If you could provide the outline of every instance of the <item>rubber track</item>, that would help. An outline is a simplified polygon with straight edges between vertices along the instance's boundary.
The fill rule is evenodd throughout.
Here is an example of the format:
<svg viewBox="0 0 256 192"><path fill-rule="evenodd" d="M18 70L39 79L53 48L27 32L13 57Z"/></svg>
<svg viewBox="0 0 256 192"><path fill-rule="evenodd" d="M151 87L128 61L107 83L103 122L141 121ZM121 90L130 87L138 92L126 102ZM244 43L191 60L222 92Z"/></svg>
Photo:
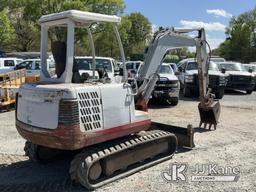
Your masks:
<svg viewBox="0 0 256 192"><path fill-rule="evenodd" d="M59 151L54 149L49 149L49 148L34 144L28 141L27 140L24 147L25 155L26 156L28 156L31 161L38 163L47 163L51 161L56 160L59 154L61 154L61 153L60 149ZM40 155L40 150L46 150L44 149L52 150L56 150L51 153L49 150L48 153L44 153L42 157L42 155Z"/></svg>
<svg viewBox="0 0 256 192"><path fill-rule="evenodd" d="M154 130L150 131L147 131L140 134L133 135L120 139L108 142L105 143L96 147L91 148L83 150L82 152L75 156L76 157L72 160L69 172L71 178L74 182L79 183L88 189L94 189L106 184L127 176L161 162L171 158L176 150L177 144L177 139L175 135L169 132L158 130ZM124 170L120 170L116 172L112 175L108 177L102 177L93 183L90 182L88 177L90 168L94 163L105 158L125 150L127 150L143 144L149 143L153 141L159 140L160 139L168 139L168 141L174 146L170 146L170 154L156 158L152 158L149 162L147 160L142 162L138 165L135 166L131 165L128 169Z"/></svg>
<svg viewBox="0 0 256 192"><path fill-rule="evenodd" d="M28 156L31 161L36 162L40 162L40 158L39 157L37 154L38 146L28 141L27 140L24 147L25 155L26 156Z"/></svg>

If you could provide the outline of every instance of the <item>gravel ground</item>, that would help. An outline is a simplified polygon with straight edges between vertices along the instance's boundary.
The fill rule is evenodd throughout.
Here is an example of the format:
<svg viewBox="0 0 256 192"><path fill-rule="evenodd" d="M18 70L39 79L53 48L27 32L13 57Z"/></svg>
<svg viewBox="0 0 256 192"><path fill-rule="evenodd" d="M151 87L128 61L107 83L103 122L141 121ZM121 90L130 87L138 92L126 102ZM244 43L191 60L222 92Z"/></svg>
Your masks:
<svg viewBox="0 0 256 192"><path fill-rule="evenodd" d="M216 131L210 131L203 129L195 128L195 141L196 147L192 150L185 150L179 149L172 159L140 172L105 186L95 191L172 191L256 191L256 122L256 91L251 96L238 92L227 93L221 101L222 110L219 124ZM24 140L16 133L14 118L14 112L0 113L0 191L35 191L39 192L44 191L86 191L78 186L73 186L69 180L68 171L70 159L61 160L56 162L44 165L35 164L29 161L23 154ZM187 181L181 182L166 182L161 175L163 171L168 171L169 165L175 163L187 163L188 167L193 167L197 164L202 164L213 163L222 166L238 166L240 170L240 179L236 182L191 182L191 174L188 170ZM199 117L197 109L198 102L191 99L181 99L177 107L170 108L151 106L150 113L153 120L175 125L184 126L191 122L196 127L199 123Z"/></svg>

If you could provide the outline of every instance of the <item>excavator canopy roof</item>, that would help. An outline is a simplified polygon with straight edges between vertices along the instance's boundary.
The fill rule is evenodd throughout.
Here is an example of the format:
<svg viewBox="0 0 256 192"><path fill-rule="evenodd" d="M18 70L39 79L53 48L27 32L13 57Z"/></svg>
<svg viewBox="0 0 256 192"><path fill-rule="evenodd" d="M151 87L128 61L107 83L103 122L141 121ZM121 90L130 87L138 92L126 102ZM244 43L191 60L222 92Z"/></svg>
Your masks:
<svg viewBox="0 0 256 192"><path fill-rule="evenodd" d="M58 13L54 13L47 15L43 15L39 20L40 23L42 24L55 25L57 24L58 26L58 21L69 19L75 22L77 26L78 25L89 25L96 22L102 22L119 23L121 22L121 18L117 16L107 15L82 11L76 10L69 10L67 11L60 12ZM62 22L59 24L63 24Z"/></svg>

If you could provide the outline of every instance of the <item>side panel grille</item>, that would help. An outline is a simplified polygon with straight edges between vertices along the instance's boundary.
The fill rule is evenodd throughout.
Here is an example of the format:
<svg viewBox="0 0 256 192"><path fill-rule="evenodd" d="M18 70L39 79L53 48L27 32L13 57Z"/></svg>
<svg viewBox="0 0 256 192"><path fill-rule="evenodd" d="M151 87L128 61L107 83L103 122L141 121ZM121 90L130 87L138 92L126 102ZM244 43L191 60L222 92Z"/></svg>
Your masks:
<svg viewBox="0 0 256 192"><path fill-rule="evenodd" d="M102 129L102 110L101 103L100 92L98 91L94 91L86 92L81 90L81 91L78 92L79 114L80 123L80 127L82 131L91 131L99 129Z"/></svg>
<svg viewBox="0 0 256 192"><path fill-rule="evenodd" d="M235 75L230 76L232 77L232 81L239 83L241 83L246 82L246 83L251 81L251 77L247 76Z"/></svg>

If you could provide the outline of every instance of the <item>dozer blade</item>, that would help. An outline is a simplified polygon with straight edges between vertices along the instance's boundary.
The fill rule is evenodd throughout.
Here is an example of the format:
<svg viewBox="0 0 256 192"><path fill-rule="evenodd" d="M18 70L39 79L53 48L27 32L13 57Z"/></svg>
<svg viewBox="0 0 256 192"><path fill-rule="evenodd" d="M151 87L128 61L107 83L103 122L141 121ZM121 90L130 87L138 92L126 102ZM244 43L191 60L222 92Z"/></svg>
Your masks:
<svg viewBox="0 0 256 192"><path fill-rule="evenodd" d="M170 125L156 122L152 122L150 127L149 130L161 130L173 133L177 138L178 142L178 146L184 147L191 148L195 147L194 140L194 131L192 125L189 124L187 127L187 128Z"/></svg>
<svg viewBox="0 0 256 192"><path fill-rule="evenodd" d="M213 124L215 130L218 122L218 121L221 109L220 104L218 101L213 101L210 105L204 106L201 105L201 103L199 103L198 107L200 115L200 122L199 127L201 127L204 123L204 128L206 128L207 124L209 124L209 128L210 130Z"/></svg>

